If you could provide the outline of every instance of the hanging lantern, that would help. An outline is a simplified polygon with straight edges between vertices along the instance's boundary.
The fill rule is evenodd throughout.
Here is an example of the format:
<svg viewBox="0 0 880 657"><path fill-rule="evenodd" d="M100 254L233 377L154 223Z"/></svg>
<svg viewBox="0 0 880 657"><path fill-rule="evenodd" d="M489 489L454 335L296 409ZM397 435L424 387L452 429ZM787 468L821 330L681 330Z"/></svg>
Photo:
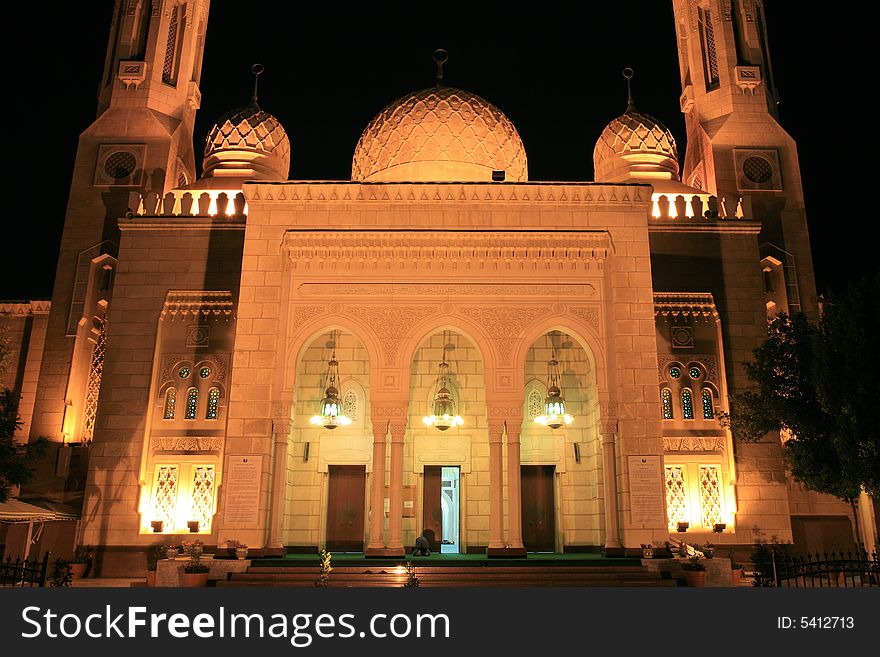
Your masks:
<svg viewBox="0 0 880 657"><path fill-rule="evenodd" d="M570 425L574 418L566 412L565 405L565 401L559 386L559 382L558 363L554 356L548 364L549 371L548 376L548 393L545 399L544 406L544 413L534 418L535 422L549 427L556 430L564 425Z"/></svg>
<svg viewBox="0 0 880 657"><path fill-rule="evenodd" d="M339 398L338 381L338 362L335 357L335 338L334 340L334 353L328 364L328 370L326 378L326 389L320 407L320 414L313 416L310 420L311 424L332 430L340 426L346 426L351 424L351 419L344 415L342 411L342 404Z"/></svg>
<svg viewBox="0 0 880 657"><path fill-rule="evenodd" d="M432 405L432 414L424 417L423 422L428 426L432 426L443 432L453 426L459 426L463 425L463 419L456 414L455 404L448 386L447 379L449 366L446 362L445 357L447 340L444 334L443 357L439 367L440 368L435 395Z"/></svg>

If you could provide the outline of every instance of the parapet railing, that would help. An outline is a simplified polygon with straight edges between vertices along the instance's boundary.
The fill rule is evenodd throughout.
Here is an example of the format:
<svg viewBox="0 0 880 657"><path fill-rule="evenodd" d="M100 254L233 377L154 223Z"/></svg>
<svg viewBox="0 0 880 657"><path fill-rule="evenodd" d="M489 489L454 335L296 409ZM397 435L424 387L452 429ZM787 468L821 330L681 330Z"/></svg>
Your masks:
<svg viewBox="0 0 880 657"><path fill-rule="evenodd" d="M652 196L652 217L656 219L673 219L694 218L717 219L740 219L753 217L751 197L731 193L725 193L718 196L703 194L695 194L691 196L661 192L655 192Z"/></svg>
<svg viewBox="0 0 880 657"><path fill-rule="evenodd" d="M155 192L144 194L137 192L130 192L128 207L130 214L135 216L219 217L246 217L248 210L247 202L242 192L237 190L195 190L191 191L173 190L161 197Z"/></svg>

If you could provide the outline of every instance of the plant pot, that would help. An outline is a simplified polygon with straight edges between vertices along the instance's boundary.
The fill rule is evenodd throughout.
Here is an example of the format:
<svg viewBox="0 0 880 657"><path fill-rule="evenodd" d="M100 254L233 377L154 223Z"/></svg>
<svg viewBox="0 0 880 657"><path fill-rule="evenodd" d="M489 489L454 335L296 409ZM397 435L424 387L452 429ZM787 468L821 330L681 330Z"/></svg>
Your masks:
<svg viewBox="0 0 880 657"><path fill-rule="evenodd" d="M148 570L146 573L146 583L147 587L155 587L156 581L157 571L153 570L152 571Z"/></svg>
<svg viewBox="0 0 880 657"><path fill-rule="evenodd" d="M209 573L183 573L183 587L190 588L195 588L206 587Z"/></svg>
<svg viewBox="0 0 880 657"><path fill-rule="evenodd" d="M654 549L652 548L642 548L642 554L644 559L650 559L654 558Z"/></svg>
<svg viewBox="0 0 880 657"><path fill-rule="evenodd" d="M173 548L168 548L166 551L166 558L170 560L175 559L178 555L179 554L177 549Z"/></svg>
<svg viewBox="0 0 880 657"><path fill-rule="evenodd" d="M683 571L686 583L688 587L704 587L706 582L706 571Z"/></svg>
<svg viewBox="0 0 880 657"><path fill-rule="evenodd" d="M78 579L83 578L88 567L89 563L70 563L70 569L71 575L73 579Z"/></svg>
<svg viewBox="0 0 880 657"><path fill-rule="evenodd" d="M248 547L239 547L235 549L235 554L237 559L242 560L246 559L248 554Z"/></svg>
<svg viewBox="0 0 880 657"><path fill-rule="evenodd" d="M743 573L742 569L731 570L731 580L732 586L736 587L740 585L742 579Z"/></svg>

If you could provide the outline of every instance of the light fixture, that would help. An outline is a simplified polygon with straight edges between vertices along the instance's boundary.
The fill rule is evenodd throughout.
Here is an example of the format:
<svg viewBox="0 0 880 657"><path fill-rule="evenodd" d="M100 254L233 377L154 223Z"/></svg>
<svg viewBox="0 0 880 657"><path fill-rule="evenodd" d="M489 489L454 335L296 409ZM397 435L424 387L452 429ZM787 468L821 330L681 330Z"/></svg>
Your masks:
<svg viewBox="0 0 880 657"><path fill-rule="evenodd" d="M718 533L723 533L726 528L726 523L714 523L713 526L713 532Z"/></svg>
<svg viewBox="0 0 880 657"><path fill-rule="evenodd" d="M340 426L346 426L351 424L351 419L343 414L341 402L339 398L338 381L338 362L335 356L336 337L332 335L333 352L328 367L324 397L321 402L320 414L313 416L310 420L311 424L332 430Z"/></svg>
<svg viewBox="0 0 880 657"><path fill-rule="evenodd" d="M154 520L150 522L153 533L162 533L164 526L164 520Z"/></svg>
<svg viewBox="0 0 880 657"><path fill-rule="evenodd" d="M535 422L549 427L554 430L566 425L570 425L574 418L566 412L565 405L565 401L559 386L559 380L558 363L554 355L548 363L548 393L545 399L543 414L534 418Z"/></svg>
<svg viewBox="0 0 880 657"><path fill-rule="evenodd" d="M439 368L439 374L436 386L436 392L432 406L432 414L424 417L423 421L428 427L432 426L443 432L453 426L459 426L463 425L463 419L456 414L455 404L448 386L447 381L449 366L445 359L448 340L444 332L443 356Z"/></svg>
<svg viewBox="0 0 880 657"><path fill-rule="evenodd" d="M198 533L200 529L200 521L196 520L192 520L187 522L188 530L192 533Z"/></svg>
<svg viewBox="0 0 880 657"><path fill-rule="evenodd" d="M685 521L679 521L677 524L677 531L680 533L688 532L687 531L689 527L689 522Z"/></svg>

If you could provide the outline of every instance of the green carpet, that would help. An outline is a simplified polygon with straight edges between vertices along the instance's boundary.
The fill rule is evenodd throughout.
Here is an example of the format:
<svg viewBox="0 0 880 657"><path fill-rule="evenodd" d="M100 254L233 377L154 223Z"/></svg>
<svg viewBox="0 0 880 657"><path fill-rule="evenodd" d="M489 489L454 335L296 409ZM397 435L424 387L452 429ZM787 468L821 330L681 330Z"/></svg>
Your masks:
<svg viewBox="0 0 880 657"><path fill-rule="evenodd" d="M485 554L433 554L429 557L414 557L410 554L399 558L366 558L363 553L332 553L332 564L340 566L379 565L395 565L405 561L411 561L417 565L441 566L445 565L456 566L543 566L556 565L599 566L622 565L641 565L639 558L609 558L597 553L570 553L566 554L548 553L531 553L525 558L512 559L500 558L489 559ZM317 568L319 560L318 554L289 554L282 558L254 558L252 566L302 566L314 564Z"/></svg>

